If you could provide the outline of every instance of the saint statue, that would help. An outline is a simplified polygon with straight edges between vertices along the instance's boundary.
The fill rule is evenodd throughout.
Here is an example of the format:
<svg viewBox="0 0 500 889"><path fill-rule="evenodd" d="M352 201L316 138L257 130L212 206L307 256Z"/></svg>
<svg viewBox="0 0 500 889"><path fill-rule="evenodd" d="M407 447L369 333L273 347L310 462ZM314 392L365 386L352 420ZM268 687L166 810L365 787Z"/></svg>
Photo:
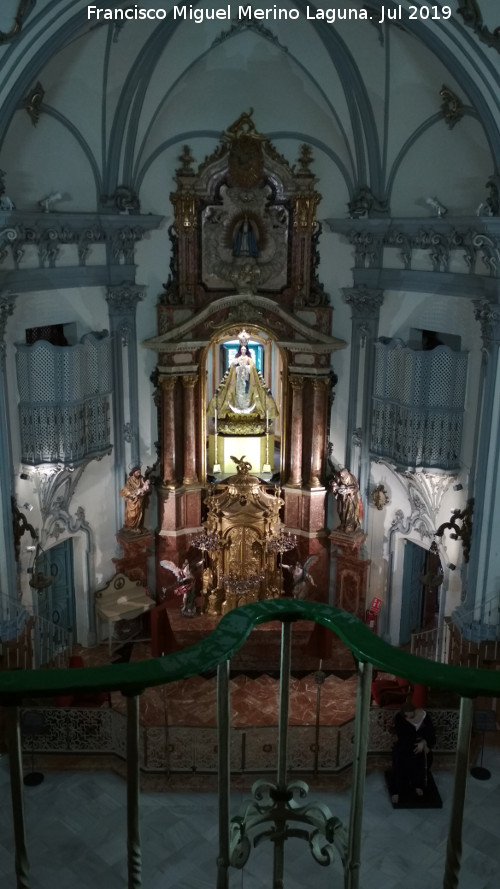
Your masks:
<svg viewBox="0 0 500 889"><path fill-rule="evenodd" d="M334 495L337 500L337 509L340 522L340 530L348 534L355 533L360 527L363 514L363 510L358 481L354 475L347 469L343 468L336 472L333 479L330 484Z"/></svg>
<svg viewBox="0 0 500 889"><path fill-rule="evenodd" d="M120 491L120 495L125 501L125 514L123 526L124 530L140 533L143 528L145 506L147 497L150 491L150 482L141 475L141 466L134 466L131 470L124 486Z"/></svg>

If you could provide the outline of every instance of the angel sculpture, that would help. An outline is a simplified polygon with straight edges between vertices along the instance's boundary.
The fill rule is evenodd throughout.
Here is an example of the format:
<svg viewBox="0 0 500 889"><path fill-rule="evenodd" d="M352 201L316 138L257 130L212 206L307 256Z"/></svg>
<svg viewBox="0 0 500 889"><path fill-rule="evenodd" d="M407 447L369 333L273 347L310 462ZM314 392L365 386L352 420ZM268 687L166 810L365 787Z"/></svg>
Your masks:
<svg viewBox="0 0 500 889"><path fill-rule="evenodd" d="M202 560L192 566L186 558L181 567L176 566L174 562L167 560L160 561L160 566L172 572L175 576L177 580L177 585L173 588L174 595L183 596L180 612L183 617L196 617L196 604L195 573L202 564Z"/></svg>
<svg viewBox="0 0 500 889"><path fill-rule="evenodd" d="M306 599L306 587L309 582L312 586L316 586L314 579L308 572L308 568L318 560L318 555L310 555L305 561L303 565L298 561L292 566L283 563L282 568L291 572L292 578L292 594L294 599Z"/></svg>

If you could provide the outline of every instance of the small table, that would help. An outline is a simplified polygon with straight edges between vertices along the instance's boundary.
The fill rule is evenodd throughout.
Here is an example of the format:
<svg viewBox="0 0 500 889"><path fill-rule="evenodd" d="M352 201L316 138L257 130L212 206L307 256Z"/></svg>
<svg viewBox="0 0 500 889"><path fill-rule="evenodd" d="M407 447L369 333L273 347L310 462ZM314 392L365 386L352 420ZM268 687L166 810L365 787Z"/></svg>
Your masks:
<svg viewBox="0 0 500 889"><path fill-rule="evenodd" d="M126 575L119 573L113 577L103 590L96 592L96 609L99 620L107 623L109 652L110 656L112 655L114 624L121 620L131 620L150 610L155 604L139 581L132 581ZM103 641L101 637L99 624L99 641Z"/></svg>

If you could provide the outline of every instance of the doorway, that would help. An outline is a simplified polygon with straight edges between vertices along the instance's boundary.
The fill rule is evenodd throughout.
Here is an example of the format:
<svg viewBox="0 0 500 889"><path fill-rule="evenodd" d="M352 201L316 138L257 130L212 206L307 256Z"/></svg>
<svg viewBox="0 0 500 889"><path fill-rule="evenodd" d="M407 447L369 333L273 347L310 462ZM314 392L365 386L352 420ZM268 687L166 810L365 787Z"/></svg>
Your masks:
<svg viewBox="0 0 500 889"><path fill-rule="evenodd" d="M409 540L405 540L400 634L399 645L405 645L410 642L412 633L425 629L430 629L434 626L436 614L438 607L438 590L436 585L424 582L423 577L432 578L439 575L441 568L439 556L428 549Z"/></svg>
<svg viewBox="0 0 500 889"><path fill-rule="evenodd" d="M37 561L37 570L52 578L52 583L47 587L36 594L36 599L34 603L34 610L38 617L47 621L46 627L52 626L52 636L50 650L57 649L61 642L61 637L57 630L72 631L72 642L76 642L76 631L72 539L68 539L41 553Z"/></svg>

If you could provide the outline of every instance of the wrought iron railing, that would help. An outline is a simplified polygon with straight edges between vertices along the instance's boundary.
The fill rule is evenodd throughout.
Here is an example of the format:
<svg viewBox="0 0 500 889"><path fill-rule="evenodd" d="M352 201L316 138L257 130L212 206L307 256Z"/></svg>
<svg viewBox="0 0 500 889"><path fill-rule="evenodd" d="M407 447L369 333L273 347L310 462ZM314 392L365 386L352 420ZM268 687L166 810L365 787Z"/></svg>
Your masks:
<svg viewBox="0 0 500 889"><path fill-rule="evenodd" d="M63 668L68 666L72 643L72 632L34 613L18 600L3 595L0 600L0 647L2 668L9 670L29 670L42 667Z"/></svg>
<svg viewBox="0 0 500 889"><path fill-rule="evenodd" d="M142 889L141 852L139 826L140 750L139 697L145 688L183 679L217 667L217 766L219 793L219 850L217 860L217 889L228 889L230 867L243 867L250 853L251 841L265 835L273 842L273 887L283 886L285 841L291 836L299 836L307 840L314 855L324 865L333 856L340 857L344 868L344 889L358 889L361 860L361 833L366 766L369 747L370 689L373 666L415 682L460 695L454 786L443 885L445 889L458 888L467 767L475 696L500 697L500 676L497 672L437 664L396 649L381 640L354 616L328 605L284 599L250 604L228 613L208 638L180 652L143 662L77 670L7 671L0 678L0 701L6 709L16 857L17 889L30 888L22 790L21 705L26 696L42 699L73 692L120 690L127 698L127 723L126 732L128 889ZM324 807L304 802L308 788L301 781L288 782L292 748L288 723L291 653L291 624L296 619L312 620L335 632L350 649L359 667L354 736L345 744L352 747L352 791L349 824L344 825ZM276 748L276 780L256 783L253 802L232 818L230 814L231 748L229 679L230 659L257 625L275 620L282 621L278 737Z"/></svg>
<svg viewBox="0 0 500 889"><path fill-rule="evenodd" d="M112 755L126 759L126 717L118 711L107 708L54 707L23 708L22 721L27 717L31 725L38 724L38 730L31 730L29 736L23 739L23 752L33 754ZM141 725L139 732L139 755L141 772L164 772L170 775L199 773L217 774L217 728L202 726ZM290 725L288 735L288 769L290 774L336 774L353 765L355 722L351 719L339 725ZM232 774L247 775L274 771L278 739L278 726L230 727L230 768ZM389 755L394 738L392 729L394 710L372 709L370 713L368 756ZM432 709L432 717L436 735L435 754L455 754L458 726L458 709Z"/></svg>

